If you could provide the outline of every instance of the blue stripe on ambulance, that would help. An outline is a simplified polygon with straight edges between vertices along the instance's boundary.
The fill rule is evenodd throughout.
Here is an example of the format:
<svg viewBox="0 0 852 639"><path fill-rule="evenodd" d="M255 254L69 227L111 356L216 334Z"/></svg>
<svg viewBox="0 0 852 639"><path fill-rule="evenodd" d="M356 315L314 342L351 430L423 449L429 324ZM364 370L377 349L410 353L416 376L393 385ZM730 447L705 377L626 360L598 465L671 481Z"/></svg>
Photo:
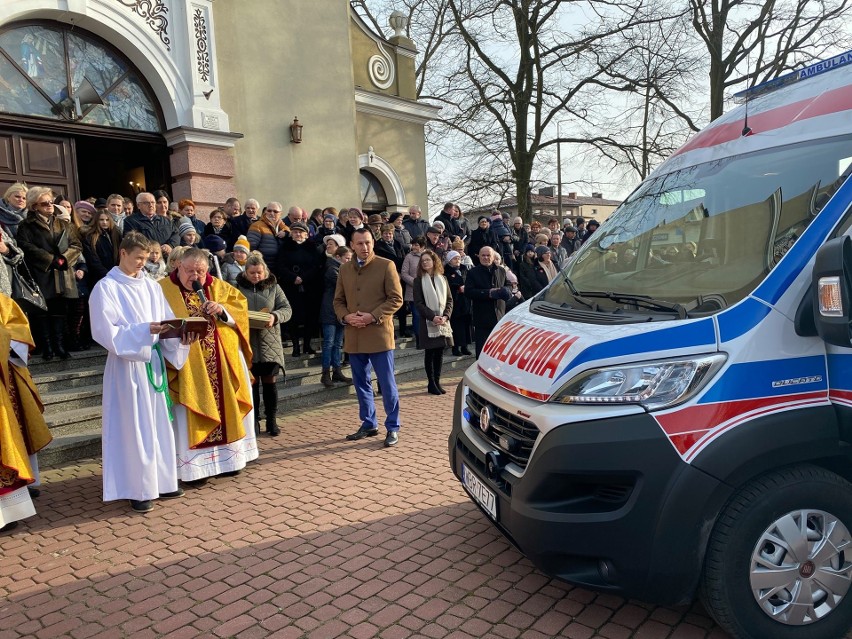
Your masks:
<svg viewBox="0 0 852 639"><path fill-rule="evenodd" d="M733 364L722 374L696 403L705 404L819 391L827 391L828 387L827 379L826 358L822 355L814 356Z"/></svg>

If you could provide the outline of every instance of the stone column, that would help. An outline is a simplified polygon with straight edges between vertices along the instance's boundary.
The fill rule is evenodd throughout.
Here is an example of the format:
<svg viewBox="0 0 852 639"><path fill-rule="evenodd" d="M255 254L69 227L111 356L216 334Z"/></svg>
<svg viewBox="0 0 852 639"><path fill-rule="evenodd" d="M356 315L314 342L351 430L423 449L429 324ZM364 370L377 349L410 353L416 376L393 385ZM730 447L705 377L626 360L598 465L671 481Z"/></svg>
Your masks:
<svg viewBox="0 0 852 639"><path fill-rule="evenodd" d="M172 150L170 161L173 182L172 189L174 201L186 198L192 199L196 205L199 219L207 220L211 210L224 204L227 199L237 195L234 181L235 168L232 148L235 140L243 136L236 134L214 134L208 131L194 129L183 128L170 131L166 134L166 139Z"/></svg>

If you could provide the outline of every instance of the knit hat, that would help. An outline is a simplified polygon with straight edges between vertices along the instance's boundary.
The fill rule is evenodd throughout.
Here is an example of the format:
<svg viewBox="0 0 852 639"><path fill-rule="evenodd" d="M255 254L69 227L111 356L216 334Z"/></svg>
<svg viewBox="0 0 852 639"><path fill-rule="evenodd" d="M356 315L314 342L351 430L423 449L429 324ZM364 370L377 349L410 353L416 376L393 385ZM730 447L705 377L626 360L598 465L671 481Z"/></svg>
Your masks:
<svg viewBox="0 0 852 639"><path fill-rule="evenodd" d="M596 227L598 227L601 225L600 224L597 220L593 219L592 219L587 222L586 226L589 227L593 225Z"/></svg>
<svg viewBox="0 0 852 639"><path fill-rule="evenodd" d="M215 234L211 234L204 238L203 242L204 248L214 253L226 249L226 242L222 238Z"/></svg>
<svg viewBox="0 0 852 639"><path fill-rule="evenodd" d="M446 264L456 257L460 257L460 253L454 250L452 250L447 252L444 258L444 263Z"/></svg>
<svg viewBox="0 0 852 639"><path fill-rule="evenodd" d="M342 235L334 233L336 234L332 234L326 235L323 239L323 243L327 245L328 241L332 240L340 247L346 246L345 238Z"/></svg>
<svg viewBox="0 0 852 639"><path fill-rule="evenodd" d="M187 217L181 217L179 222L178 229L178 235L182 237L185 234L192 231L195 232L196 230L190 219Z"/></svg>
<svg viewBox="0 0 852 639"><path fill-rule="evenodd" d="M478 217L478 222L484 221L482 220L489 221L490 221L490 218L488 216L483 215Z"/></svg>
<svg viewBox="0 0 852 639"><path fill-rule="evenodd" d="M442 233L445 228L445 227L444 223L438 220L433 221L433 226L437 228L438 228Z"/></svg>
<svg viewBox="0 0 852 639"><path fill-rule="evenodd" d="M248 255L250 252L250 245L245 235L240 235L234 244L233 250L236 251L240 250Z"/></svg>
<svg viewBox="0 0 852 639"><path fill-rule="evenodd" d="M332 214L328 213L330 214L325 214L323 217L323 221L327 221L329 220L334 221L336 222L338 218Z"/></svg>
<svg viewBox="0 0 852 639"><path fill-rule="evenodd" d="M310 231L309 230L307 226L302 222L296 222L292 224L289 226L291 232L294 230L301 230L306 233Z"/></svg>
<svg viewBox="0 0 852 639"><path fill-rule="evenodd" d="M535 251L535 247L533 244L529 243L527 243L524 248L524 252L533 251Z"/></svg>
<svg viewBox="0 0 852 639"><path fill-rule="evenodd" d="M393 223L403 215L399 212L395 212L389 216L388 221L389 223Z"/></svg>
<svg viewBox="0 0 852 639"><path fill-rule="evenodd" d="M74 203L73 208L76 209L83 209L93 214L97 213L96 207L89 202L84 200L82 201L78 201Z"/></svg>
<svg viewBox="0 0 852 639"><path fill-rule="evenodd" d="M107 208L107 200L104 198L97 198L94 204L94 208L99 209L103 208Z"/></svg>
<svg viewBox="0 0 852 639"><path fill-rule="evenodd" d="M539 259L546 253L550 253L550 249L548 247L544 246L539 246L535 248L536 255Z"/></svg>

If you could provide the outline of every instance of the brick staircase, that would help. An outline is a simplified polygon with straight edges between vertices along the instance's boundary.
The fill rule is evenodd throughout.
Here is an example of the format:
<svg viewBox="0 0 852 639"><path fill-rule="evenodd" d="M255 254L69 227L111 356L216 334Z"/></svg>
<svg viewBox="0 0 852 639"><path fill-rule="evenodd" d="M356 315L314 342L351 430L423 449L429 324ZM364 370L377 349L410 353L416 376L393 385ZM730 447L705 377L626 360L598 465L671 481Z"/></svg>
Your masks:
<svg viewBox="0 0 852 639"><path fill-rule="evenodd" d="M101 417L102 383L107 351L98 346L89 351L76 353L71 360L45 362L37 356L30 361L30 370L45 405L45 418L55 439L39 453L40 468L57 467L83 458L98 457L101 453ZM286 380L279 382L279 410L283 415L296 409L312 407L355 395L352 384L336 384L334 388L326 388L319 382L321 374L321 359L319 355L295 358L286 356ZM422 351L415 350L413 338L398 339L395 354L396 379L401 382L423 379L425 384ZM446 353L444 363L445 376L453 371L461 371L473 362L473 357L457 357ZM285 343L285 353L292 349ZM320 340L315 340L316 348Z"/></svg>

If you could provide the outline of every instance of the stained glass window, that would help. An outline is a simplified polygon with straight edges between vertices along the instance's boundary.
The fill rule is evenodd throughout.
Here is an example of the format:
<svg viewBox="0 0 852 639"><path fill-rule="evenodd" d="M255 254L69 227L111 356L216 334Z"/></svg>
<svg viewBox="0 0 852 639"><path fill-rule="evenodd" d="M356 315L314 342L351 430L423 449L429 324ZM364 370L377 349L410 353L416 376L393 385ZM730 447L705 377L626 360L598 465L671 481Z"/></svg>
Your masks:
<svg viewBox="0 0 852 639"><path fill-rule="evenodd" d="M45 117L62 121L78 122L116 128L159 133L162 129L158 109L144 80L128 61L95 37L75 29L73 33L62 25L29 24L17 26L13 25L0 33L0 113Z"/></svg>

